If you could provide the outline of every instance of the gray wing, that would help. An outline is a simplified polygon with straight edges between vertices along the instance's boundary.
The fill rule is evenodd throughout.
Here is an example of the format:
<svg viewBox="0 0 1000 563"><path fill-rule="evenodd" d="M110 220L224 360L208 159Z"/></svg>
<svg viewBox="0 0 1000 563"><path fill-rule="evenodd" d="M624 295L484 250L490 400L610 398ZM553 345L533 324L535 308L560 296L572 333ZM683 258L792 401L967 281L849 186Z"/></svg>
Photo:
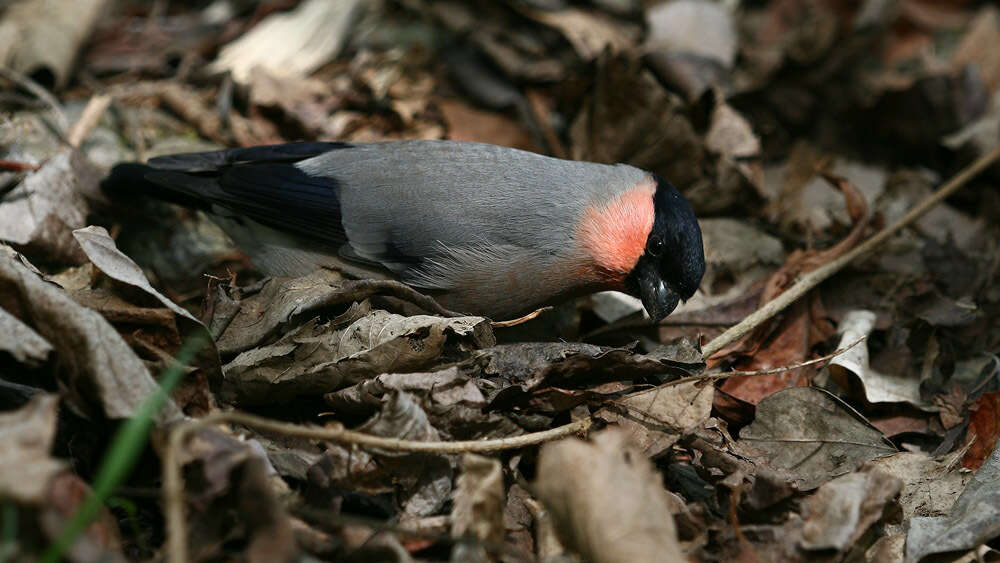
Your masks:
<svg viewBox="0 0 1000 563"><path fill-rule="evenodd" d="M342 224L348 243L343 252L349 258L376 263L391 270L410 283L422 287L448 289L451 281L485 263L528 253L542 260L565 254L573 244L572 236L583 209L592 202L603 201L648 177L648 173L626 165L607 165L559 160L519 150L482 144L441 141L405 141L349 146L295 164L310 176L318 176L337 183Z"/></svg>

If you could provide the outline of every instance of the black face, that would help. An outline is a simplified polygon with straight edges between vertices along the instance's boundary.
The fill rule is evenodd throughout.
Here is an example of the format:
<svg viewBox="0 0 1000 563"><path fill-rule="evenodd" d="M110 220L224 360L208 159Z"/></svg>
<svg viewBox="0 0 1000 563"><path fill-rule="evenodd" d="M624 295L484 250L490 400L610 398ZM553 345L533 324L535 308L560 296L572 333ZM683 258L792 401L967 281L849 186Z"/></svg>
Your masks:
<svg viewBox="0 0 1000 563"><path fill-rule="evenodd" d="M654 177L658 185L654 197L654 224L647 241L645 251L626 279L626 288L634 295L641 299L646 310L654 322L658 322L674 310L680 300L690 298L697 290L705 270L704 253L700 229L691 206L675 187L658 177Z"/></svg>

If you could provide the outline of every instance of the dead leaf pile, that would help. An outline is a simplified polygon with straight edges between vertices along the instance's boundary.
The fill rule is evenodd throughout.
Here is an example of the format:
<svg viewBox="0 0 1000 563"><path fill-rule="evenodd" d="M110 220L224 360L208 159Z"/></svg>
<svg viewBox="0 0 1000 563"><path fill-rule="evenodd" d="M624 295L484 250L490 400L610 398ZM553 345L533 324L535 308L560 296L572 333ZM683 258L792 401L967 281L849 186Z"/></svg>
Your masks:
<svg viewBox="0 0 1000 563"><path fill-rule="evenodd" d="M189 340L207 342L187 363L136 464L63 557L72 561L697 561L1000 561L1000 359L1000 166L995 166L876 251L846 268L740 341L705 359L700 346L909 210L962 167L1000 143L1000 10L983 1L504 0L492 2L444 0L296 0L179 2L22 0L0 10L0 560L37 560L89 497L117 427L137 412ZM98 183L110 165L166 154L301 140L372 142L397 139L448 139L502 144L558 157L637 165L676 185L692 203L702 224L708 270L698 293L658 326L650 325L635 297L609 292L562 304L524 323L506 324L444 310L428 297L390 280L358 280L324 269L299 278L266 278L205 214L129 193L103 194ZM589 420L591 435L476 454L388 447L403 442L510 440ZM377 447L316 438L320 426L332 434L344 428L387 440ZM232 408L247 411L279 425L204 424ZM164 461L177 457L183 495L164 498ZM174 500L179 502L185 553L171 552ZM281 423L312 427L313 433L291 435Z"/></svg>

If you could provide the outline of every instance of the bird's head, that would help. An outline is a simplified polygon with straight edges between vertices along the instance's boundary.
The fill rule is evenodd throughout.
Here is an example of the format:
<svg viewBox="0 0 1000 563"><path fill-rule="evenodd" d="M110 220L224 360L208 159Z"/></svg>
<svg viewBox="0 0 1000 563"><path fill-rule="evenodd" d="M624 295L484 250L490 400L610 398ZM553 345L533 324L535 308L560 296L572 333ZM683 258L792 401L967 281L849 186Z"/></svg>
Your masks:
<svg viewBox="0 0 1000 563"><path fill-rule="evenodd" d="M656 176L625 192L609 203L591 208L584 216L579 234L592 260L627 292L641 299L644 307L654 322L660 321L675 309L681 299L686 300L696 292L705 271L705 261L700 227L689 203L673 185Z"/></svg>
<svg viewBox="0 0 1000 563"><path fill-rule="evenodd" d="M647 312L655 323L672 313L681 299L688 300L697 290L705 271L705 261L700 227L689 203L674 186L656 176L657 187L653 196L654 220L643 251L625 281L626 289L632 294L640 298Z"/></svg>

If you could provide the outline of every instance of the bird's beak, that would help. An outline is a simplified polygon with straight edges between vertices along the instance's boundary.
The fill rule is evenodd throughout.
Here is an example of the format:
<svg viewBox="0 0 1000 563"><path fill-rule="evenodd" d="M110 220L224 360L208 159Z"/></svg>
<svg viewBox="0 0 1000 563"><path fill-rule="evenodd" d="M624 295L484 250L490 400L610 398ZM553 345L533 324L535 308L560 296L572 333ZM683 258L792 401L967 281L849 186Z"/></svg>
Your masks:
<svg viewBox="0 0 1000 563"><path fill-rule="evenodd" d="M634 290L640 298L647 313L654 323L658 323L676 308L680 300L679 295L668 287L657 270L653 262L641 259L632 274L634 278L633 282Z"/></svg>

